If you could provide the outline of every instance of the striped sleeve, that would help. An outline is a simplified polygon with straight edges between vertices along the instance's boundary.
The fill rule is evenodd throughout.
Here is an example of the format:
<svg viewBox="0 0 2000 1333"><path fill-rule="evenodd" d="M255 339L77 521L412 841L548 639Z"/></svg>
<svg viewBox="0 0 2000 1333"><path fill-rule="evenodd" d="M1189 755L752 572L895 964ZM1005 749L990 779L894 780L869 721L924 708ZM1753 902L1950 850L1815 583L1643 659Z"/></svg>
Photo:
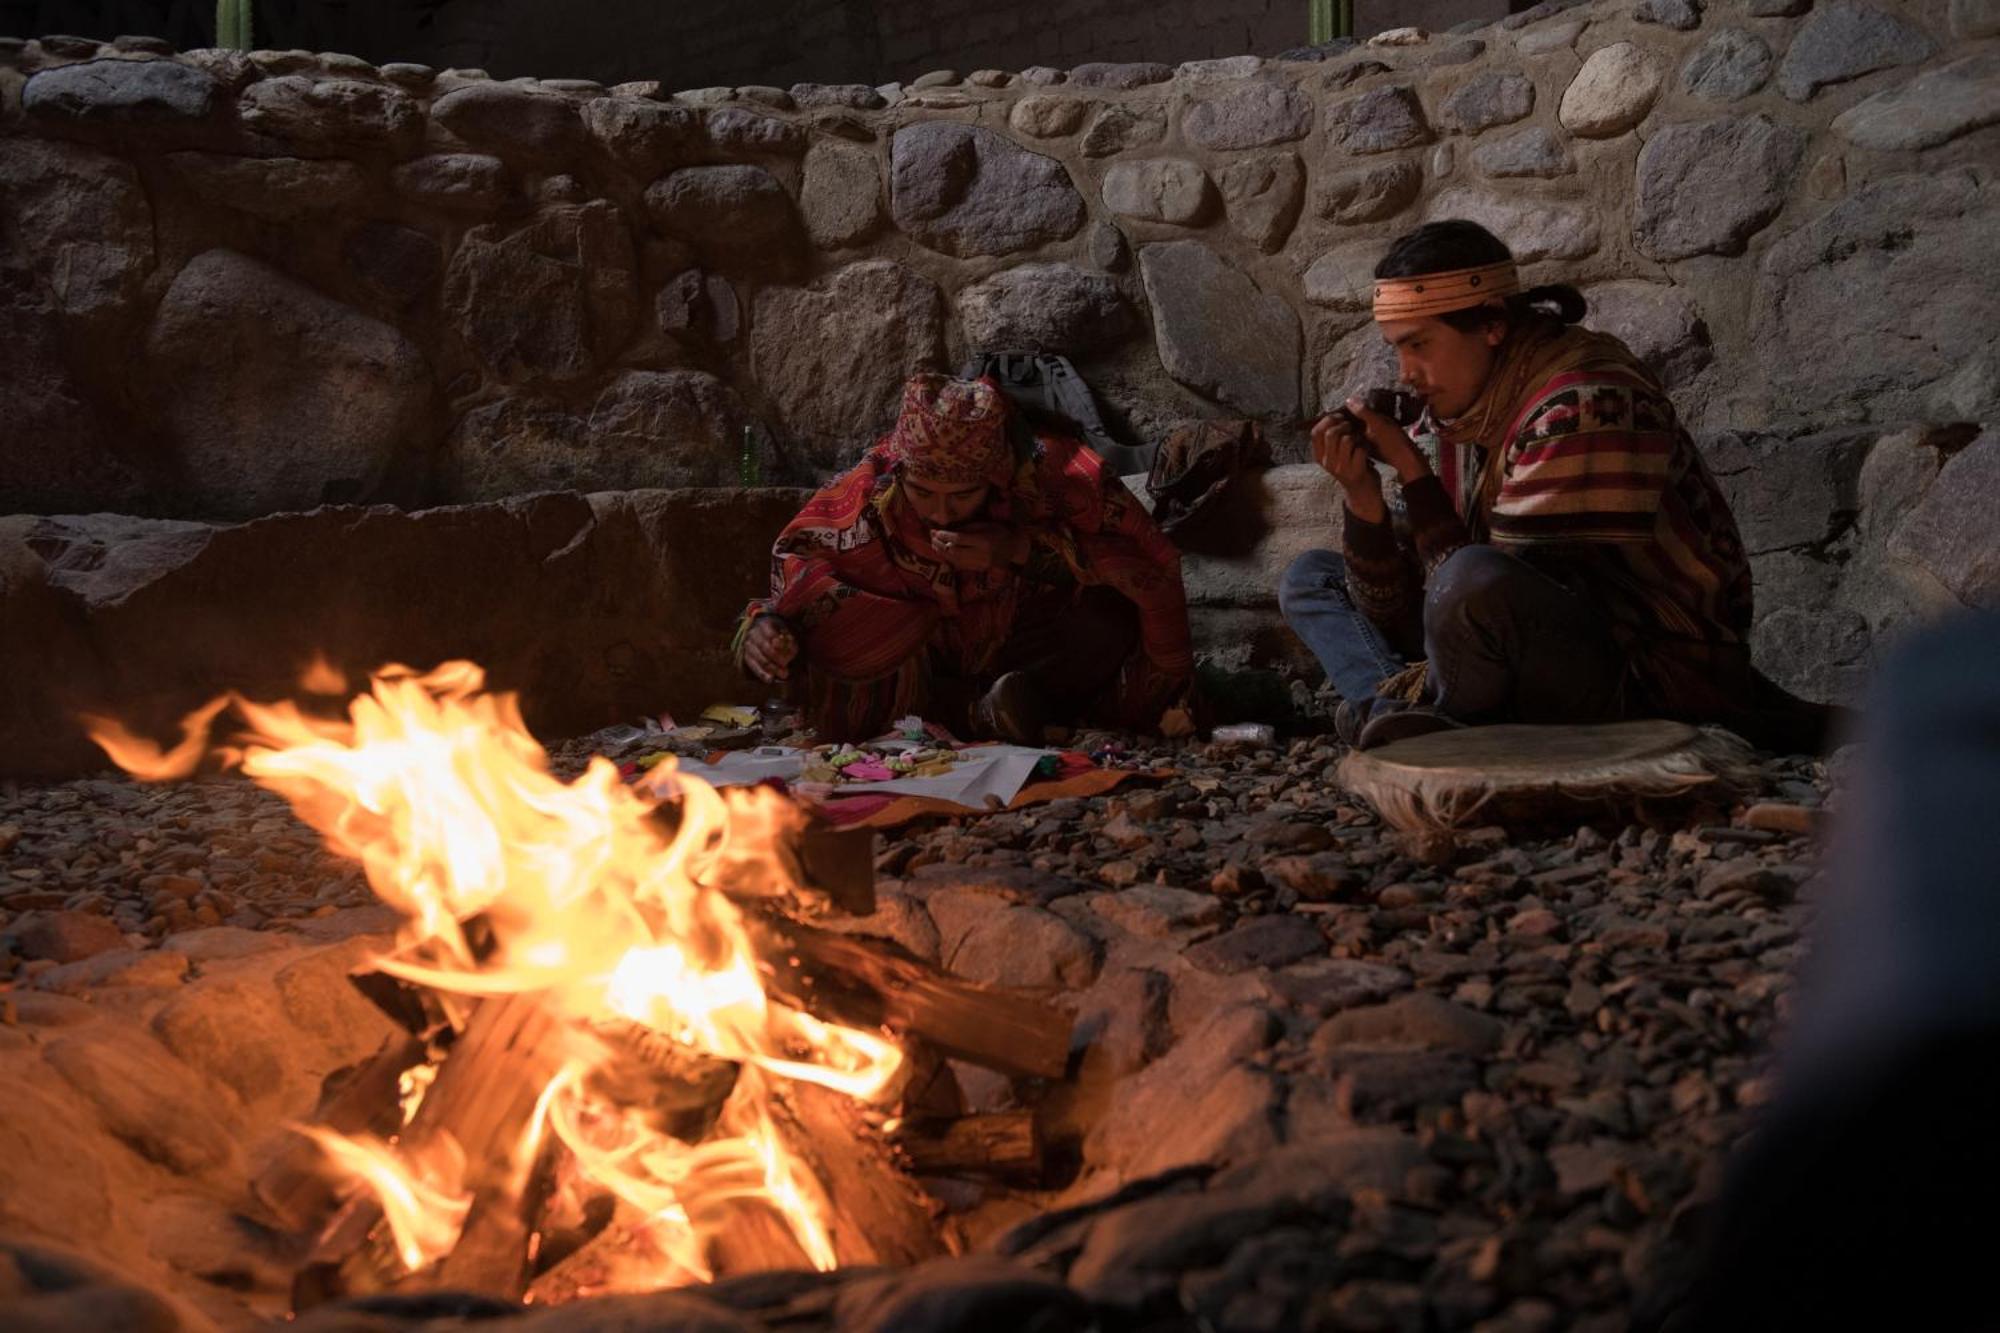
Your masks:
<svg viewBox="0 0 2000 1333"><path fill-rule="evenodd" d="M1512 439L1506 471L1493 507L1490 526L1495 544L1643 543L1655 539L1663 494L1671 481L1677 438L1671 407L1639 382L1584 371L1553 379L1525 414Z"/></svg>

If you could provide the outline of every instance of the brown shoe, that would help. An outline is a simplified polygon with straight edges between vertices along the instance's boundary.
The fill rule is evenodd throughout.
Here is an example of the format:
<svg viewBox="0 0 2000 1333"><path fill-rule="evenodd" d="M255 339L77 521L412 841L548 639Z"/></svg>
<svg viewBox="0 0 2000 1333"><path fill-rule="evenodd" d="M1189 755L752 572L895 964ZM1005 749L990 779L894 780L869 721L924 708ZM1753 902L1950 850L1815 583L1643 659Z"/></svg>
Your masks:
<svg viewBox="0 0 2000 1333"><path fill-rule="evenodd" d="M1407 705L1391 711L1376 713L1360 730L1354 748L1367 750L1444 730L1461 728L1465 725L1448 717L1433 707L1421 705Z"/></svg>

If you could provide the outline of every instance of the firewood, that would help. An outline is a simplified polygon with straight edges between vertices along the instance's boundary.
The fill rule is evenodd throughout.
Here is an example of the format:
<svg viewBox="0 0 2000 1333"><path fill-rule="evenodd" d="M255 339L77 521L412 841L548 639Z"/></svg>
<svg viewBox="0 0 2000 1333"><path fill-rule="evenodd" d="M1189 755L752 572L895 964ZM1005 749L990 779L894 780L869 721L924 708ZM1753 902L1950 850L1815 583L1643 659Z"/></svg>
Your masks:
<svg viewBox="0 0 2000 1333"><path fill-rule="evenodd" d="M772 991L818 1016L860 1027L883 1026L921 1038L946 1055L1011 1074L1061 1079L1070 1056L1071 1018L1035 998L979 987L952 977L886 940L838 935L788 921L766 923L769 936L763 952L773 967Z"/></svg>
<svg viewBox="0 0 2000 1333"><path fill-rule="evenodd" d="M386 1136L400 1125L399 1081L404 1072L424 1060L426 1045L420 1039L390 1036L376 1054L359 1065L329 1078L312 1122L344 1135L367 1133ZM339 1204L338 1192L327 1176L323 1152L312 1140L294 1133L268 1165L251 1182L252 1192L282 1226L297 1233L320 1229Z"/></svg>
<svg viewBox="0 0 2000 1333"><path fill-rule="evenodd" d="M980 1174L1039 1176L1044 1166L1044 1147L1033 1111L986 1113L943 1122L909 1121L898 1131L895 1140L919 1174Z"/></svg>

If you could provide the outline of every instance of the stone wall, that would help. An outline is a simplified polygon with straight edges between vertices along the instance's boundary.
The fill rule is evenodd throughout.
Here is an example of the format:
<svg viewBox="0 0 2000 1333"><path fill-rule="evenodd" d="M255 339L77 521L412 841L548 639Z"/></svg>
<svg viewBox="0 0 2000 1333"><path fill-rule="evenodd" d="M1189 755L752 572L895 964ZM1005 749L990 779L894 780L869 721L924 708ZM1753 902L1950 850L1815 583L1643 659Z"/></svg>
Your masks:
<svg viewBox="0 0 2000 1333"><path fill-rule="evenodd" d="M294 52L168 54L150 43L0 42L1 512L117 511L183 519L237 519L331 502L455 503L540 491L733 484L749 426L764 479L805 483L846 461L886 422L903 375L989 345L1037 344L1073 354L1118 419L1143 436L1191 415L1255 415L1300 459L1300 420L1349 389L1390 374L1364 308L1368 270L1389 238L1424 218L1469 215L1508 238L1536 278L1578 281L1594 316L1656 362L1735 501L1760 574L1759 655L1781 677L1823 694L1852 691L1878 634L1903 618L2000 594L1990 511L2000 492L2000 298L1986 270L1999 207L2000 9L1993 1L1611 0L1570 8L1556 1L1466 36L1393 33L1322 62L1227 60L980 72L897 90L815 85L696 90L524 81ZM1192 568L1198 602L1268 613L1268 549ZM1277 511L1326 492L1276 476Z"/></svg>

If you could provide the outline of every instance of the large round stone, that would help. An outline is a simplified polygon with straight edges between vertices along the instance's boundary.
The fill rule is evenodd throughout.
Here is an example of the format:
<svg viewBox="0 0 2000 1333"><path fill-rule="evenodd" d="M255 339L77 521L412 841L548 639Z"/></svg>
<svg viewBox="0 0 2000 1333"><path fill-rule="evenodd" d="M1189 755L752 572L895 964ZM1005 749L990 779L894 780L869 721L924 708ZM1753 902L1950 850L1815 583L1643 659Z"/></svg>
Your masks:
<svg viewBox="0 0 2000 1333"><path fill-rule="evenodd" d="M1860 147L1881 151L1900 152L1935 147L1963 135L2000 122L2000 55L1988 53L1963 59L1920 75L1901 87L1874 96L1844 112L1832 122L1835 133Z"/></svg>
<svg viewBox="0 0 2000 1333"><path fill-rule="evenodd" d="M1397 160L1337 173L1324 179L1318 191L1316 206L1321 216L1338 223L1355 224L1381 220L1397 214L1414 202L1422 186L1422 171L1413 161Z"/></svg>
<svg viewBox="0 0 2000 1333"><path fill-rule="evenodd" d="M1119 341L1135 329L1133 313L1114 280L1064 263L1023 265L1003 271L960 292L956 303L968 345L980 350L1032 349L1074 354L1090 351Z"/></svg>
<svg viewBox="0 0 2000 1333"><path fill-rule="evenodd" d="M445 279L444 308L468 346L495 376L508 382L575 380L608 360L634 332L638 313L634 254L630 235L616 206L601 200L586 204L550 206L523 225L493 223L473 228L458 245Z"/></svg>
<svg viewBox="0 0 2000 1333"><path fill-rule="evenodd" d="M1225 167L1217 180L1231 227L1265 253L1272 253L1282 248L1299 216L1303 200L1304 168L1297 155L1289 151L1239 156Z"/></svg>
<svg viewBox="0 0 2000 1333"><path fill-rule="evenodd" d="M1761 37L1741 29L1731 28L1715 32L1683 65L1680 75L1681 86L1690 93L1712 101L1727 102L1738 100L1761 89L1769 79L1775 62L1771 50Z"/></svg>
<svg viewBox="0 0 2000 1333"><path fill-rule="evenodd" d="M1074 235L1085 221L1086 209L1065 168L1056 160L1028 151L989 130L959 124L933 123L906 127L896 133L892 145L891 210L898 226L928 248L960 257L1010 253Z"/></svg>
<svg viewBox="0 0 2000 1333"><path fill-rule="evenodd" d="M1298 319L1282 296L1265 291L1202 242L1191 240L1144 246L1140 252L1142 274L1153 313L1158 353L1169 375L1184 386L1256 416L1289 417L1298 414L1300 335Z"/></svg>
<svg viewBox="0 0 2000 1333"><path fill-rule="evenodd" d="M42 71L29 78L21 94L21 107L32 118L43 123L159 125L206 120L219 106L221 89L214 78L204 71L172 60L103 59L80 62Z"/></svg>
<svg viewBox="0 0 2000 1333"><path fill-rule="evenodd" d="M84 147L11 136L0 153L0 246L10 239L18 250L17 261L36 274L64 315L86 318L116 315L138 294L139 287L154 263L154 218L136 171L125 160Z"/></svg>
<svg viewBox="0 0 2000 1333"><path fill-rule="evenodd" d="M1568 139L1551 130L1537 126L1480 145L1473 153L1473 165L1483 174L1498 178L1530 177L1549 178L1572 174L1577 168Z"/></svg>
<svg viewBox="0 0 2000 1333"><path fill-rule="evenodd" d="M1618 336L1636 356L1652 369L1670 391L1686 383L1712 360L1713 352L1709 332L1692 295L1682 286L1638 280L1622 280L1593 285L1584 291L1590 307L1585 322L1589 327Z"/></svg>
<svg viewBox="0 0 2000 1333"><path fill-rule="evenodd" d="M470 152L427 155L398 165L391 170L391 185L397 194L419 204L451 212L481 214L496 212L515 195L514 183L504 163L498 157Z"/></svg>
<svg viewBox="0 0 2000 1333"><path fill-rule="evenodd" d="M1326 109L1326 135L1329 147L1339 152L1362 154L1385 152L1429 142L1433 136L1414 89L1395 86L1375 89L1334 104Z"/></svg>
<svg viewBox="0 0 2000 1333"><path fill-rule="evenodd" d="M1621 134L1637 125L1651 108L1664 80L1660 66L1640 48L1629 42L1617 42L1593 52L1563 95L1558 118L1569 131L1583 137L1601 138Z"/></svg>
<svg viewBox="0 0 2000 1333"><path fill-rule="evenodd" d="M196 257L178 274L161 303L146 342L147 367L160 420L171 437L197 507L214 516L243 517L371 498L395 461L427 438L433 391L429 369L417 348L397 330L320 294L257 259L219 248Z"/></svg>
<svg viewBox="0 0 2000 1333"><path fill-rule="evenodd" d="M644 198L650 215L666 232L691 242L706 261L726 271L784 276L795 272L804 248L802 226L790 195L770 171L751 165L691 166L673 172L650 185Z"/></svg>
<svg viewBox="0 0 2000 1333"><path fill-rule="evenodd" d="M1189 143L1215 151L1232 151L1293 141L1303 137L1312 126L1313 103L1295 90L1274 83L1249 81L1220 94L1195 100L1183 115L1182 130Z"/></svg>
<svg viewBox="0 0 2000 1333"><path fill-rule="evenodd" d="M1186 226L1200 223L1211 210L1216 197L1208 175L1198 163L1180 157L1114 163L1106 173L1103 184L1105 206L1121 217Z"/></svg>
<svg viewBox="0 0 2000 1333"><path fill-rule="evenodd" d="M666 168L693 162L703 141L703 128L693 109L635 97L611 96L591 99L583 104L580 116L591 138L624 169L639 179L651 179Z"/></svg>
<svg viewBox="0 0 2000 1333"><path fill-rule="evenodd" d="M732 484L738 480L738 443L747 412L735 393L713 376L696 370L636 371L623 372L593 398L574 408L549 397L518 395L473 409L463 417L447 439L440 462L439 483L444 497L457 504L549 490L591 491Z"/></svg>
<svg viewBox="0 0 2000 1333"><path fill-rule="evenodd" d="M1704 253L1741 254L1749 238L1771 222L1782 208L1805 151L1806 135L1759 115L1669 126L1655 132L1638 157L1634 217L1635 242L1643 253L1657 260L1676 260Z"/></svg>
<svg viewBox="0 0 2000 1333"><path fill-rule="evenodd" d="M496 82L478 82L456 88L433 102L431 118L467 145L506 157L524 156L554 159L572 154L583 145L583 129L576 103L567 97Z"/></svg>
<svg viewBox="0 0 2000 1333"><path fill-rule="evenodd" d="M1578 258L1595 252L1601 243L1600 221L1594 206L1579 201L1530 197L1465 186L1450 188L1433 197L1425 213L1426 220L1462 218L1479 223L1505 242L1518 260L1525 262L1553 258Z"/></svg>
<svg viewBox="0 0 2000 1333"><path fill-rule="evenodd" d="M1467 133L1477 133L1488 128L1521 120L1532 113L1535 102L1535 89L1532 82L1520 74L1500 71L1486 71L1474 77L1447 98L1440 112L1440 120L1446 127Z"/></svg>
<svg viewBox="0 0 2000 1333"><path fill-rule="evenodd" d="M1807 407L1821 419L1993 421L2000 412L2000 352L1992 333L2000 324L2000 293L1987 272L1991 238L2000 223L2000 189L1983 170L1961 169L1894 176L1872 183L1776 240L1764 257L1752 307L1751 344L1786 350L1759 363L1773 407L1794 412Z"/></svg>
<svg viewBox="0 0 2000 1333"><path fill-rule="evenodd" d="M873 233L883 222L882 182L873 150L826 141L815 143L805 159L800 203L808 233L815 244L825 250L856 243Z"/></svg>
<svg viewBox="0 0 2000 1333"><path fill-rule="evenodd" d="M1085 157L1093 158L1114 156L1159 142L1165 137L1167 126L1166 110L1158 106L1145 104L1113 104L1097 111L1083 133L1078 147Z"/></svg>
<svg viewBox="0 0 2000 1333"><path fill-rule="evenodd" d="M199 200L278 221L353 207L365 192L366 180L359 165L346 161L287 157L253 158L190 151L167 154L168 167Z"/></svg>
<svg viewBox="0 0 2000 1333"><path fill-rule="evenodd" d="M847 265L815 288L767 287L756 295L752 310L751 359L762 395L777 409L783 429L806 446L812 462L825 465L872 441L893 419L903 382L918 370L937 361L943 352L944 308L942 295L927 279L895 261L879 259Z"/></svg>
<svg viewBox="0 0 2000 1333"><path fill-rule="evenodd" d="M1934 483L1890 537L1890 553L1928 569L1966 605L1987 610L2000 609L2000 526L1994 523L1995 506L2000 503L2000 431L1989 428L1945 463Z"/></svg>
<svg viewBox="0 0 2000 1333"><path fill-rule="evenodd" d="M422 132L424 116L418 104L405 93L386 85L350 79L318 80L295 74L262 80L249 86L239 97L238 114L246 128L298 146L334 149L383 147L399 152L413 145Z"/></svg>
<svg viewBox="0 0 2000 1333"><path fill-rule="evenodd" d="M1936 50L1935 41L1920 27L1894 15L1847 0L1823 0L1794 37L1779 68L1777 78L1779 90L1792 101L1807 101L1822 87L1847 81L1880 69L1927 60Z"/></svg>

